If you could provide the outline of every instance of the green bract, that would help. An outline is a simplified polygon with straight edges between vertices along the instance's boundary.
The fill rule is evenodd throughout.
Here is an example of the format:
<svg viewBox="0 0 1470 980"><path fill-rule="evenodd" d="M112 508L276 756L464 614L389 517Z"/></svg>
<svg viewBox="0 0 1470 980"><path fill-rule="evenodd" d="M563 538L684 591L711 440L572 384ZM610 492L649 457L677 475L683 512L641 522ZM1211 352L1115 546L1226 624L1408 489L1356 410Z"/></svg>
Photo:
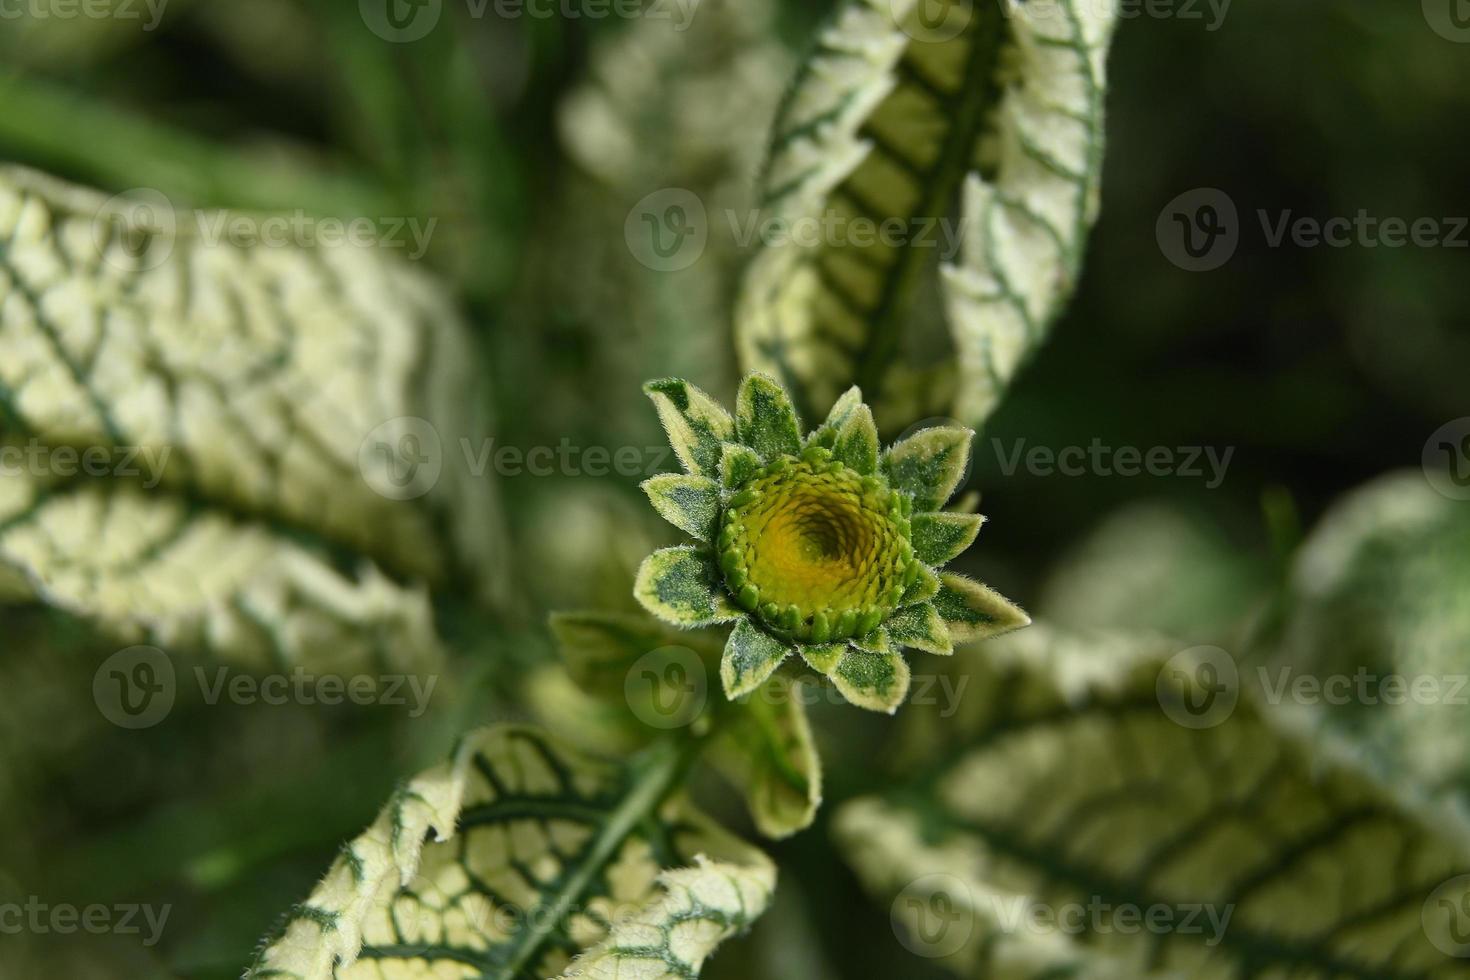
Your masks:
<svg viewBox="0 0 1470 980"><path fill-rule="evenodd" d="M903 646L949 656L955 643L981 639L1028 625L1029 617L1009 601L975 580L938 570L972 544L984 519L976 514L940 511L963 477L973 433L964 428L927 428L881 452L873 416L856 386L840 397L822 426L805 437L787 392L769 377L753 373L742 383L734 419L706 393L679 379L666 379L646 384L686 475L658 475L643 485L658 512L701 544L663 549L650 556L639 570L634 593L644 607L663 620L687 628L735 622L723 655L721 674L727 697L738 698L755 690L794 650L859 707L892 712L906 698L910 677Z"/></svg>

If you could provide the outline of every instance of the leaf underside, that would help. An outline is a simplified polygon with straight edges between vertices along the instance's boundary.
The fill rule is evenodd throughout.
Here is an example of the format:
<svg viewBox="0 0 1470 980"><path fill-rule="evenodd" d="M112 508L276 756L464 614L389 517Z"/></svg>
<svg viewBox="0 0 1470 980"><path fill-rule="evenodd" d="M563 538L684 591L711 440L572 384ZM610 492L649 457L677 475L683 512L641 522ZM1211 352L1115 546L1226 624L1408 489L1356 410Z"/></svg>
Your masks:
<svg viewBox="0 0 1470 980"><path fill-rule="evenodd" d="M766 905L774 885L774 869L764 856L723 832L678 797L669 798L681 768L666 756L645 755L639 767L597 761L534 729L506 725L467 736L452 760L406 784L367 833L350 843L306 903L293 911L279 938L265 948L246 978L289 977L295 980L434 977L496 980L585 976L692 977L720 941L744 930Z"/></svg>
<svg viewBox="0 0 1470 980"><path fill-rule="evenodd" d="M856 382L868 393L881 428L891 432L924 416L952 415L977 428L1062 309L1078 273L1085 237L1096 215L1102 151L1104 70L1115 14L1110 5L1067 0L953 0L925 4L904 0L849 0L826 30L781 111L761 189L765 214L790 226L846 230L774 239L760 248L748 269L737 304L736 329L743 369L767 371L788 385L807 417ZM949 325L948 349L916 334L916 308L942 305ZM855 231L885 224L902 230L886 238ZM958 31L925 29L935 23L963 26Z"/></svg>

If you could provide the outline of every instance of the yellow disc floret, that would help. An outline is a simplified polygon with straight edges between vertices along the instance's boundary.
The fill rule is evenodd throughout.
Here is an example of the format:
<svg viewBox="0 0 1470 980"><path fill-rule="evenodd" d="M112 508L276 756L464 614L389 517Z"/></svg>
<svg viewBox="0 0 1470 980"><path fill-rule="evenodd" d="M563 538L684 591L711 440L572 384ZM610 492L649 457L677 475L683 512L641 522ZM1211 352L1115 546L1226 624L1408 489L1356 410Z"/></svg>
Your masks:
<svg viewBox="0 0 1470 980"><path fill-rule="evenodd" d="M760 618L771 630L802 640L824 642L868 634L893 613L920 570L910 542L910 498L892 489L879 477L863 476L831 458L827 450L812 447L800 459L785 455L755 474L728 503L723 514L719 542L722 568L729 591L743 608Z"/></svg>

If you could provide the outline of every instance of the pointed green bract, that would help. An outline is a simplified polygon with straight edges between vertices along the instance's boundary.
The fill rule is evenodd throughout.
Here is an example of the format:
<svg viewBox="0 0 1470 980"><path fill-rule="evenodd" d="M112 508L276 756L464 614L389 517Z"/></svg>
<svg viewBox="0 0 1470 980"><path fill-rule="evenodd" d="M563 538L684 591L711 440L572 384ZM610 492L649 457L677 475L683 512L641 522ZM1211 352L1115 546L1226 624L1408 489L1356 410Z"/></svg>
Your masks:
<svg viewBox="0 0 1470 980"><path fill-rule="evenodd" d="M735 438L735 424L723 407L699 388L680 379L671 378L648 382L643 387L654 403L671 445L686 470L691 474L717 477L723 443Z"/></svg>
<svg viewBox="0 0 1470 980"><path fill-rule="evenodd" d="M849 647L830 676L838 690L852 705L869 710L894 713L907 696L910 684L910 668L899 651L890 649L887 653L872 652Z"/></svg>
<svg viewBox="0 0 1470 980"><path fill-rule="evenodd" d="M952 573L943 573L940 577L942 586L932 602L938 613L944 619L955 642L962 643L985 639L1028 626L1032 622L1025 612L995 591L969 578Z"/></svg>
<svg viewBox="0 0 1470 980"><path fill-rule="evenodd" d="M838 431L832 449L832 458L864 475L874 474L877 470L879 455L879 435L870 410L866 405L859 405L849 415Z"/></svg>
<svg viewBox="0 0 1470 980"><path fill-rule="evenodd" d="M902 601L901 606L906 607L930 601L939 593L941 586L939 575L928 566L919 561L914 579L907 589Z"/></svg>
<svg viewBox="0 0 1470 980"><path fill-rule="evenodd" d="M890 448L884 458L884 468L894 488L913 494L915 512L936 511L952 496L965 475L973 434L971 430L952 427L937 427L922 430Z"/></svg>
<svg viewBox="0 0 1470 980"><path fill-rule="evenodd" d="M822 801L821 767L803 700L793 694L782 698L753 698L742 704L732 718L714 761L743 792L757 829L766 836L777 839L787 837L810 826Z"/></svg>
<svg viewBox="0 0 1470 980"><path fill-rule="evenodd" d="M947 625L931 601L901 609L887 622L886 627L893 641L900 646L913 648L938 655L949 655L953 653L953 640Z"/></svg>
<svg viewBox="0 0 1470 980"><path fill-rule="evenodd" d="M847 642L820 644L808 644L800 647L800 654L807 664L819 673L826 675L832 672L848 649Z"/></svg>
<svg viewBox="0 0 1470 980"><path fill-rule="evenodd" d="M721 677L726 696L733 700L752 692L769 677L792 651L791 647L754 626L748 618L742 618L731 633L725 649L721 665Z"/></svg>
<svg viewBox="0 0 1470 980"><path fill-rule="evenodd" d="M745 485L762 467L764 463L759 455L752 449L740 443L727 443L723 446L719 471L722 486L729 491Z"/></svg>
<svg viewBox="0 0 1470 980"><path fill-rule="evenodd" d="M644 561L638 572L635 583L635 596L645 609L664 621L687 627L708 625L734 620L739 614L730 604L717 569L707 553L692 546L677 546L656 551Z"/></svg>
<svg viewBox="0 0 1470 980"><path fill-rule="evenodd" d="M812 436L811 441L829 448L834 444L838 433L863 404L861 390L855 385L846 390L833 404L826 419Z"/></svg>
<svg viewBox="0 0 1470 980"><path fill-rule="evenodd" d="M915 554L920 560L931 566L938 566L946 563L965 551L975 540L985 520L982 515L944 512L916 513L912 519L912 542Z"/></svg>
<svg viewBox="0 0 1470 980"><path fill-rule="evenodd" d="M769 377L757 373L746 377L737 396L736 429L740 442L752 448L767 462L784 455L797 455L801 449L800 426L789 396L781 386Z"/></svg>
<svg viewBox="0 0 1470 980"><path fill-rule="evenodd" d="M896 651L889 632L885 625L853 638L850 643L853 647L864 651L884 654Z"/></svg>
<svg viewBox="0 0 1470 980"><path fill-rule="evenodd" d="M713 539L720 508L720 485L713 480L702 476L671 474L661 474L643 482L642 487L658 513L672 524L699 540L707 543Z"/></svg>

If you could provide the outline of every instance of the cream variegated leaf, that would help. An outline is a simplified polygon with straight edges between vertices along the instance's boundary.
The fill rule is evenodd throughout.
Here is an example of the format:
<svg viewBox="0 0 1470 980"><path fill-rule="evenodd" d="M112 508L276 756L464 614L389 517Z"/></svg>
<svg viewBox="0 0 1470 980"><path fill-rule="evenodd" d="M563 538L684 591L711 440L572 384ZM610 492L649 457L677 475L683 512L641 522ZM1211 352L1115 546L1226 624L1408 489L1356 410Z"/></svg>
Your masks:
<svg viewBox="0 0 1470 980"><path fill-rule="evenodd" d="M978 427L990 413L1026 356L1040 343L1071 292L1088 232L1098 209L1103 133L1104 66L1116 14L1113 4L1065 0L847 0L822 35L776 121L773 148L761 186L764 215L790 228L822 228L822 234L773 237L754 257L742 285L735 319L743 368L769 372L791 388L808 418L856 381L870 395L880 428L893 433L921 417L946 414ZM948 344L914 326L926 306L943 306L949 327ZM869 225L887 234L857 234Z"/></svg>
<svg viewBox="0 0 1470 980"><path fill-rule="evenodd" d="M396 261L364 246L241 244L211 237L231 215L176 212L144 192L129 205L19 169L0 171L0 396L0 437L8 460L24 460L0 487L0 598L47 602L116 633L252 664L402 660L434 646L425 588L452 587L480 596L494 591L495 489L462 464L461 442L485 433L478 366L463 323L433 284Z"/></svg>
<svg viewBox="0 0 1470 980"><path fill-rule="evenodd" d="M1470 653L1470 506L1437 493L1419 471L1387 475L1350 494L1329 511L1295 557L1280 627L1265 638L1246 675L1264 691L1285 693L1303 687L1331 692L1331 696L1295 700L1279 696L1300 723L1345 735L1383 777L1412 790L1447 799L1470 814L1470 767L1465 764L1470 743L1470 690L1465 663Z"/></svg>
<svg viewBox="0 0 1470 980"><path fill-rule="evenodd" d="M1248 694L1185 671L1193 710L1160 689L1178 682L1177 647L1165 640L1113 633L1084 638L1036 628L984 646L984 657L963 658L966 686L946 715L910 713L904 754L907 777L890 796L862 798L838 811L836 830L861 878L905 926L905 944L968 977L1003 980L1060 976L1225 979L1245 976L1441 980L1470 977L1470 961L1453 954L1470 861L1466 823L1443 810L1400 798L1331 745L1310 742L1282 726Z"/></svg>
<svg viewBox="0 0 1470 980"><path fill-rule="evenodd" d="M718 943L744 931L767 906L774 886L775 869L765 856L717 827L677 795L685 749L662 743L626 764L606 762L570 748L535 728L503 726L482 730L463 739L449 761L408 782L365 834L348 844L325 878L248 970L246 979L345 980L435 977L492 980L568 977L693 978Z"/></svg>

